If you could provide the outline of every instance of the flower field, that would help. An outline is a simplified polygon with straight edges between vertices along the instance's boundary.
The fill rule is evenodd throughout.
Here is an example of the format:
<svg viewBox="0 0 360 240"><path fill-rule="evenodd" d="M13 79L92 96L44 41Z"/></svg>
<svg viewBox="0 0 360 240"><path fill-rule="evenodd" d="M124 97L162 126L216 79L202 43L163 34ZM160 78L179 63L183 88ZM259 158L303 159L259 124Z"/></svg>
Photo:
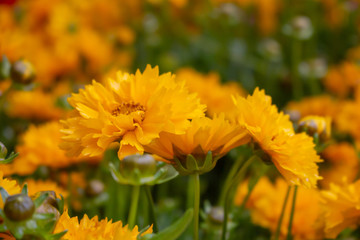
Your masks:
<svg viewBox="0 0 360 240"><path fill-rule="evenodd" d="M0 239L47 240L177 240L316 240L327 239L350 240L360 239L360 0L142 0L0 0Z"/></svg>

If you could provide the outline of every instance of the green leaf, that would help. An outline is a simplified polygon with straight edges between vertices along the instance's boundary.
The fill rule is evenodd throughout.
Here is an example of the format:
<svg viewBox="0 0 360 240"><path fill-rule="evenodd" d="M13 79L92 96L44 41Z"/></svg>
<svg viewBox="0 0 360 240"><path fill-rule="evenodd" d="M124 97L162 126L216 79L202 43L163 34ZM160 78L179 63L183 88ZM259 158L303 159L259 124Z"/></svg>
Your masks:
<svg viewBox="0 0 360 240"><path fill-rule="evenodd" d="M49 195L49 193L45 192L47 193L42 193L39 197L34 200L35 207L38 208L46 199Z"/></svg>
<svg viewBox="0 0 360 240"><path fill-rule="evenodd" d="M151 237L150 240L175 240L185 231L188 226L192 221L193 217L193 209L188 209L185 213L180 219L170 226L157 234ZM145 238L141 238L139 239L143 239Z"/></svg>
<svg viewBox="0 0 360 240"><path fill-rule="evenodd" d="M67 230L64 231L59 233L57 233L52 235L49 239L53 240L57 240L62 238L67 232Z"/></svg>
<svg viewBox="0 0 360 240"><path fill-rule="evenodd" d="M6 79L9 78L10 74L11 65L8 59L5 55L3 55L1 60L0 63L0 80Z"/></svg>
<svg viewBox="0 0 360 240"><path fill-rule="evenodd" d="M199 169L196 158L193 155L189 154L188 153L186 160L186 166L187 170L194 171L200 170Z"/></svg>
<svg viewBox="0 0 360 240"><path fill-rule="evenodd" d="M28 195L28 187L27 183L25 183L21 191L22 194Z"/></svg>
<svg viewBox="0 0 360 240"><path fill-rule="evenodd" d="M0 187L0 192L3 202L7 201L6 200L9 196L8 192L2 187Z"/></svg>
<svg viewBox="0 0 360 240"><path fill-rule="evenodd" d="M12 152L9 156L9 157L4 160L1 161L1 163L6 164L12 162L14 158L15 159L19 154L20 153L16 153Z"/></svg>

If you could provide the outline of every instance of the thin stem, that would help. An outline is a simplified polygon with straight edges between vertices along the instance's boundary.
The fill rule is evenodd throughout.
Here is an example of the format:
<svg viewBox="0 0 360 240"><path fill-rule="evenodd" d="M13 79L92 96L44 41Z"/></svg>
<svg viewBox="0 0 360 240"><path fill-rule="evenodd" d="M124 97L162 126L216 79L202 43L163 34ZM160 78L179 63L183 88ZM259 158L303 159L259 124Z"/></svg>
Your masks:
<svg viewBox="0 0 360 240"><path fill-rule="evenodd" d="M240 207L242 211L244 209L247 202L253 190L261 177L267 172L268 168L268 166L264 164L263 164L264 166L260 172L255 178L252 182L250 178L250 180L248 186L248 192L243 201Z"/></svg>
<svg viewBox="0 0 360 240"><path fill-rule="evenodd" d="M292 229L292 225L294 216L295 209L296 199L297 194L298 186L295 186L293 196L292 206L291 210L289 223L288 227L287 240L291 240L292 239L292 235L291 233Z"/></svg>
<svg viewBox="0 0 360 240"><path fill-rule="evenodd" d="M291 188L291 186L289 186L284 200L282 209L281 213L277 227L274 240L278 240L280 235L281 226L285 211L289 195Z"/></svg>
<svg viewBox="0 0 360 240"><path fill-rule="evenodd" d="M238 158L237 158L234 164L233 164L231 169L225 181L224 186L222 189L219 200L218 205L224 205L225 201L226 192L229 187L231 183L231 182L236 174L239 170L240 167L243 163L243 156L242 156Z"/></svg>
<svg viewBox="0 0 360 240"><path fill-rule="evenodd" d="M232 190L234 189L237 184L241 181L245 174L248 167L257 157L258 156L254 155L248 159L241 167L231 182L231 184L227 187L226 192L224 204L224 219L222 229L222 235L221 239L224 240L226 239L227 225L230 206L232 203L233 197L231 197Z"/></svg>
<svg viewBox="0 0 360 240"><path fill-rule="evenodd" d="M147 186L146 184L145 188L146 196L147 196L150 207L150 215L151 221L153 225L153 229L156 234L159 231L156 219L155 207L151 192L150 186Z"/></svg>
<svg viewBox="0 0 360 240"><path fill-rule="evenodd" d="M140 194L140 186L133 186L131 202L130 210L129 214L128 219L129 228L132 229L135 225L137 212L139 196Z"/></svg>
<svg viewBox="0 0 360 240"><path fill-rule="evenodd" d="M198 240L199 238L199 215L200 197L200 181L199 174L194 174L192 175L194 186L194 232L194 236L193 240Z"/></svg>
<svg viewBox="0 0 360 240"><path fill-rule="evenodd" d="M293 93L293 97L297 100L301 99L303 95L303 85L300 78L298 73L299 71L298 66L299 68L299 63L301 59L301 42L297 39L294 38L292 41L292 50L291 57L292 59L291 66L292 76L291 74L293 86L292 87Z"/></svg>

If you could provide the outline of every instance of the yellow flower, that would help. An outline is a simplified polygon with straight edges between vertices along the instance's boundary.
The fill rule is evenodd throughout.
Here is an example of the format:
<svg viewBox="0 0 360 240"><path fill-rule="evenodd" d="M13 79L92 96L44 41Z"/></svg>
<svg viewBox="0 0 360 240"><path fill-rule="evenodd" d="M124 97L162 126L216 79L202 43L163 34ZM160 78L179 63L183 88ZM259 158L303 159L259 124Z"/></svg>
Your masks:
<svg viewBox="0 0 360 240"><path fill-rule="evenodd" d="M258 182L252 192L245 206L250 212L253 223L269 229L273 235L276 231L278 223L281 213L285 196L288 189L288 185L283 179L279 178L276 180L274 184L269 181L267 177L263 177ZM321 215L322 211L320 203L320 196L319 192L313 189L298 188L297 196L295 206L295 212L293 220L292 230L293 240L323 239L322 233L323 225L319 218ZM286 239L290 214L292 199L290 196L286 207L280 231L280 239ZM248 181L238 186L235 198L235 205L241 205L248 191ZM290 195L291 197L293 195L291 190Z"/></svg>
<svg viewBox="0 0 360 240"><path fill-rule="evenodd" d="M8 99L9 104L6 109L8 114L13 117L23 118L27 119L44 120L52 120L59 119L63 114L63 110L55 106L56 97L51 94L42 92L41 90L37 90L33 91L18 91L12 92Z"/></svg>
<svg viewBox="0 0 360 240"><path fill-rule="evenodd" d="M77 217L70 218L67 212L68 211L64 211L57 223L55 228L54 233L58 233L67 230L67 232L63 238L70 240L136 240L139 233L137 225L134 229L130 230L127 225L123 226L121 221L115 222L109 221L106 219L98 221L98 216L96 216L91 219L85 214L82 220L79 222ZM152 227L142 234L143 235L152 233Z"/></svg>
<svg viewBox="0 0 360 240"><path fill-rule="evenodd" d="M64 135L61 147L68 151L69 155L97 156L104 152L112 142L120 142L120 147L118 153L120 159L128 155L144 152L143 145L149 144L152 140L158 138L160 132L166 132L178 134L184 133L190 125L189 119L204 116L205 106L200 104L195 94L189 94L183 82L176 82L174 76L169 73L159 75L158 67L152 68L148 65L143 74L138 70L135 75L126 73L118 72L115 79L108 79L106 87L95 81L90 85L85 86L78 94L73 94L68 102L76 109L68 119L63 121L64 127L63 131Z"/></svg>
<svg viewBox="0 0 360 240"><path fill-rule="evenodd" d="M44 191L53 191L57 194L58 198L60 194L65 198L68 196L68 192L57 184L57 183L50 180L40 180L28 179L23 182L26 183L27 183L28 191L28 195L31 196L35 195L36 193Z"/></svg>
<svg viewBox="0 0 360 240"><path fill-rule="evenodd" d="M290 102L286 107L286 111L292 113L290 112L295 111L299 112L299 114L298 118L301 118L310 115L316 115L326 117L330 117L334 120L338 112L339 106L338 102L328 95L321 95L319 96L303 98L300 102ZM297 120L299 119L294 119Z"/></svg>
<svg viewBox="0 0 360 240"><path fill-rule="evenodd" d="M318 174L318 166L315 164L321 160L314 149L313 139L304 133L295 134L292 124L289 119L289 116L285 115L281 112L279 113L277 107L271 103L271 97L266 95L263 90L256 88L252 96L245 98L238 96L233 99L237 107L237 114L234 120L241 126L245 126L252 138L259 146L270 158L279 171L289 183L309 187L315 187L318 179L321 179Z"/></svg>
<svg viewBox="0 0 360 240"><path fill-rule="evenodd" d="M351 182L355 180L357 176L359 169L359 159L356 151L354 147L350 144L346 142L342 142L337 144L331 145L322 152L322 156L325 160L324 164L328 164L324 168L320 168L320 174L323 178L320 182L321 186L328 188L331 182L337 184L342 184L342 178L346 176L349 181Z"/></svg>
<svg viewBox="0 0 360 240"><path fill-rule="evenodd" d="M204 74L199 73L194 70L190 68L184 68L179 70L176 74L176 78L181 81L185 81L189 91L197 93L202 103L207 105L207 115L212 116L215 114L219 114L223 112L230 112L234 110L234 104L230 95L237 94L244 96L246 92L235 82L230 82L225 84L221 84L220 78L218 74L214 73Z"/></svg>
<svg viewBox="0 0 360 240"><path fill-rule="evenodd" d="M175 158L180 161L181 165L185 166L187 157L190 154L194 156L198 162L198 166L202 166L209 151L211 151L213 159L212 166L208 171L212 169L215 165L217 160L231 150L231 149L246 143L250 140L246 130L242 127L231 124L225 118L223 113L219 116L216 116L212 119L206 117L193 119L190 127L184 134L180 135L168 133L160 133L160 138L155 140L150 144L144 147L146 151L161 156L166 161L175 165L176 166Z"/></svg>
<svg viewBox="0 0 360 240"><path fill-rule="evenodd" d="M299 129L305 130L308 134L312 136L316 133L317 133L320 139L325 141L329 139L331 136L331 119L328 117L324 117L318 116L310 115L300 119L299 124Z"/></svg>
<svg viewBox="0 0 360 240"><path fill-rule="evenodd" d="M345 177L342 185L330 184L330 190L324 191L321 192L322 197L325 210L325 233L327 238L335 238L343 230L349 227L354 227L359 224L360 216L360 180L357 181L351 184L347 184Z"/></svg>
<svg viewBox="0 0 360 240"><path fill-rule="evenodd" d="M17 181L8 179L9 178L4 178L4 175L2 171L0 169L0 187L2 187L11 195L13 195L21 192L20 186L18 185ZM0 194L0 208L2 209L4 204L3 200Z"/></svg>
<svg viewBox="0 0 360 240"><path fill-rule="evenodd" d="M349 95L349 93L353 92L355 87L360 84L360 67L355 63L349 62L345 62L340 65L330 68L330 69L324 80L325 87L330 91L334 93L340 97L345 97Z"/></svg>
<svg viewBox="0 0 360 240"><path fill-rule="evenodd" d="M26 175L32 174L39 166L46 166L54 168L66 167L81 161L99 161L99 158L83 158L67 157L64 152L58 146L61 140L61 135L60 131L61 127L58 122L49 122L39 126L31 125L27 131L21 136L20 144L16 146L16 152L19 152L19 156L11 162L13 163L2 166L3 171L7 175L13 174Z"/></svg>

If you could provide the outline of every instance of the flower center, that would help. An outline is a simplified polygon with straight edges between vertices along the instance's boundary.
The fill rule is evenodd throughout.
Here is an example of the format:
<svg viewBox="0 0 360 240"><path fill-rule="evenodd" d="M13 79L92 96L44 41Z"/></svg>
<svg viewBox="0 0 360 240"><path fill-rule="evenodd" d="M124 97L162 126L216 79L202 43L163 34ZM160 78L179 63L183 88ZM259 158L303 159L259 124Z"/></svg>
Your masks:
<svg viewBox="0 0 360 240"><path fill-rule="evenodd" d="M124 102L119 105L113 110L112 109L111 113L113 116L117 116L121 114L133 116L135 121L140 121L144 120L145 114L145 107L138 103L135 103L132 101L128 102Z"/></svg>

